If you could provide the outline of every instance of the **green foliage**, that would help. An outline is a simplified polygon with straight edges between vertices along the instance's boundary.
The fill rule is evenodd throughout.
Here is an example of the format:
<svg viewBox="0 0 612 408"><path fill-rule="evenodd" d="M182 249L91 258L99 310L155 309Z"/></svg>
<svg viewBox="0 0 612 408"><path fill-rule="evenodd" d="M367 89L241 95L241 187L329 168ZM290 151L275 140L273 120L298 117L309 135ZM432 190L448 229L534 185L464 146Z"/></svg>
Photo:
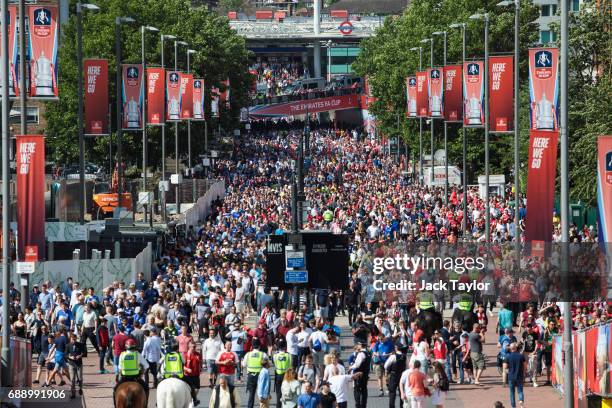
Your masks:
<svg viewBox="0 0 612 408"><path fill-rule="evenodd" d="M462 46L461 30L448 28L451 23L467 22L466 35L466 59L481 59L483 55L483 21L468 20L473 13L486 11L490 13L489 48L491 53L512 53L514 46L514 13L512 8L503 9L495 6L496 2L457 0L423 0L412 3L402 16L388 18L376 35L362 42L362 52L352 66L358 74L368 76L374 95L378 99L371 110L377 118L381 132L388 135L397 135L397 114L402 118L402 135L418 158L419 140L419 121L405 119L405 78L419 69L419 52L409 51L413 47L423 46L422 68L430 67L430 45L420 43L421 39L430 38L433 31L448 31L447 63L461 62ZM538 33L535 21L539 15L538 9L530 1L522 0L520 19L521 62L520 73L522 106L527 108L527 61L528 45L537 42ZM510 176L513 166L513 155L507 153L512 150L513 140L511 135L491 136L490 155L492 173L503 173ZM476 176L484 172L483 131L468 129L467 173L470 184L476 182ZM458 164L462 163L462 132L458 126L449 124L448 132L449 144L449 162ZM528 145L528 109L521 109L522 130L520 134L522 157L526 157ZM443 39L437 35L434 39L434 65L443 65ZM424 154L429 154L430 139L429 126L424 124ZM441 124L436 129L435 149L441 148L443 141L443 128Z"/></svg>
<svg viewBox="0 0 612 408"><path fill-rule="evenodd" d="M172 34L189 43L189 48L195 49L198 53L191 56L191 70L196 76L205 78L207 93L212 85L222 88L221 82L229 77L231 85L231 107L222 118L222 125L232 130L238 118L240 107L246 103L249 79L248 66L248 54L244 38L238 36L229 26L227 18L201 8L191 8L188 0L109 0L99 3L101 10L97 12L83 12L83 58L107 58L109 62L109 93L112 106L113 129L115 129L115 17L120 16L131 16L137 23L121 25L123 63L141 63L141 25L156 26L163 34ZM46 104L47 142L59 163L72 163L78 159L77 126L77 114L76 17L74 13L76 1L72 0L70 20L62 26L62 43L59 51L60 71L59 85L60 101ZM124 132L123 157L128 164L138 163L141 156L142 146L141 132ZM87 155L89 160L100 164L108 160L109 137L98 137L88 143ZM146 32L145 37L145 51L148 66L161 64L161 54L159 33ZM161 160L160 143L161 131L157 127L149 129L150 153L151 163ZM203 151L204 127L202 123L192 123L193 148L196 155ZM164 53L165 65L172 68L174 64L173 42L166 40ZM168 125L166 132L167 153L174 152L174 128ZM180 124L180 155L186 153L187 145L185 125ZM178 46L178 69L186 69L186 47ZM207 105L207 116L210 125L210 109ZM206 93L206 99L210 102L210 94Z"/></svg>

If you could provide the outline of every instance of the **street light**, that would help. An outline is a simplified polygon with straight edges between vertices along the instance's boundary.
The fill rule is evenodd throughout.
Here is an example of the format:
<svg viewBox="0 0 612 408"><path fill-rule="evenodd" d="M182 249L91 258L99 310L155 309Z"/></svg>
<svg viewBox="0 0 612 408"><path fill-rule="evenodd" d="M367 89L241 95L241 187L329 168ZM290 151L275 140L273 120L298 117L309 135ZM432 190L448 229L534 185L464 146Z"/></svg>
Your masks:
<svg viewBox="0 0 612 408"><path fill-rule="evenodd" d="M188 168L190 172L190 175L192 179L192 202L196 203L195 202L196 189L195 180L193 177L192 162L192 157L191 134L191 120L187 118L188 134ZM187 49L187 73L190 74L190 55L197 53L197 51L193 49Z"/></svg>
<svg viewBox="0 0 612 408"><path fill-rule="evenodd" d="M419 167L420 165L419 172L419 183L422 185L424 179L423 174L423 121L419 111ZM419 51L419 71L423 70L422 69L422 52L423 48L421 46L415 47L410 48L410 51Z"/></svg>
<svg viewBox="0 0 612 408"><path fill-rule="evenodd" d="M177 183L175 187L175 195L176 207L177 215L180 215L180 194L179 171L179 151L178 132L179 134L178 125L179 121L177 120L175 123L175 172L177 179ZM187 42L179 40L174 40L174 71L178 71L178 54L177 50L179 45L184 46L188 46ZM182 117L182 113L179 113L179 119L181 115Z"/></svg>
<svg viewBox="0 0 612 408"><path fill-rule="evenodd" d="M489 20L489 13L477 13L468 17L472 20L484 20L484 87L485 95L484 117L485 143L485 230L485 239L488 244L490 241L490 199L489 182L490 174L489 151L489 47L488 42Z"/></svg>
<svg viewBox="0 0 612 408"><path fill-rule="evenodd" d="M466 158L467 154L467 129L463 125L462 130L462 169L463 176L462 180L463 188L463 195L462 204L464 216L462 222L463 238L466 239L467 235L467 216L466 218L467 210L467 162ZM466 23L453 23L448 28L461 29L462 35L462 71L465 64L466 54ZM465 117L465 107L462 103L463 114L462 117Z"/></svg>
<svg viewBox="0 0 612 408"><path fill-rule="evenodd" d="M143 192L147 193L147 176L148 142L146 132L146 103L143 102L142 111L142 132L143 154L143 161L142 165L143 175ZM154 32L159 32L158 28L150 26L141 26L141 48L142 70L143 78L146 78L146 69L145 46L145 31ZM144 203L144 222L147 223L148 204ZM152 214L151 216L151 223L152 221Z"/></svg>
<svg viewBox="0 0 612 408"><path fill-rule="evenodd" d="M164 103L163 121L162 119L161 124L161 147L162 161L161 178L162 182L161 197L161 204L162 220L165 224L167 220L166 207L166 172L165 161L166 157L165 146L166 142L165 137L165 110L166 108ZM164 43L166 39L171 40L176 39L176 36L169 34L160 34L161 62L161 68L164 68Z"/></svg>
<svg viewBox="0 0 612 408"><path fill-rule="evenodd" d="M444 120L444 146L445 158L444 162L445 168L445 183L444 188L445 204L448 205L448 191L449 183L448 179L449 175L448 162L448 149L447 126L447 122L448 121ZM443 35L443 66L445 67L447 63L447 31L437 31L432 33L433 36L439 35Z"/></svg>
<svg viewBox="0 0 612 408"><path fill-rule="evenodd" d="M327 77L328 82L331 82L331 56L331 50L332 44L333 44L331 40L328 40L328 41L324 43L324 47L328 48L327 49L328 64L327 65Z"/></svg>
<svg viewBox="0 0 612 408"><path fill-rule="evenodd" d="M122 108L122 100L121 102L122 93L121 46L121 25L136 22L132 17L121 17L117 16L115 22L115 43L116 65L116 103L117 149L118 184L117 188L118 200L118 204L119 212L122 207L123 181L122 141L122 122L121 118Z"/></svg>
<svg viewBox="0 0 612 408"><path fill-rule="evenodd" d="M433 189L434 181L434 123L434 119L432 116L430 119L430 129L431 133L430 148L431 152L430 177L430 183ZM430 43L430 68L433 69L434 63L434 41L433 37L421 40L421 43Z"/></svg>
<svg viewBox="0 0 612 408"><path fill-rule="evenodd" d="M79 220L81 225L85 223L86 203L85 172L85 150L84 133L83 126L84 128L83 73L82 26L82 10L88 10L95 11L100 9L95 4L84 3L76 3L77 30L77 70L78 104L78 126L79 148L79 181L80 193ZM21 107L22 111L26 108L22 103Z"/></svg>

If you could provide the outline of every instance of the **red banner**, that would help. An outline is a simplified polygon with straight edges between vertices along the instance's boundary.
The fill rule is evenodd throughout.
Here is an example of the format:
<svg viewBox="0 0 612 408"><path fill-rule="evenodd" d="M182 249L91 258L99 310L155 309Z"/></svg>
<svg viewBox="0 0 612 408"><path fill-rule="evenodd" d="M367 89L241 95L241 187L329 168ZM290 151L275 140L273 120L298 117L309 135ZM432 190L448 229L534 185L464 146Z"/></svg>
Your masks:
<svg viewBox="0 0 612 408"><path fill-rule="evenodd" d="M109 108L108 85L108 60L104 59L86 59L84 62L84 69L86 82L84 106L85 108L85 134L90 135L109 135Z"/></svg>
<svg viewBox="0 0 612 408"><path fill-rule="evenodd" d="M220 92L219 88L215 87L211 87L211 116L217 118L219 117L219 108Z"/></svg>
<svg viewBox="0 0 612 408"><path fill-rule="evenodd" d="M559 91L558 70L558 65L559 53L557 48L540 48L529 50L529 74L530 96L530 113L531 129L536 130L558 130L558 95Z"/></svg>
<svg viewBox="0 0 612 408"><path fill-rule="evenodd" d="M484 126L484 65L482 61L476 61L474 62L468 62L464 63L463 78L463 88L464 122L464 126Z"/></svg>
<svg viewBox="0 0 612 408"><path fill-rule="evenodd" d="M463 117L462 96L462 65L451 65L444 68L444 75L445 79L444 90L444 117L447 122L461 122Z"/></svg>
<svg viewBox="0 0 612 408"><path fill-rule="evenodd" d="M428 107L428 117L443 117L443 91L444 87L443 80L444 78L442 69L438 68L431 68L427 70L427 77Z"/></svg>
<svg viewBox="0 0 612 408"><path fill-rule="evenodd" d="M180 86L181 82L181 72L175 71L168 71L166 74L166 120L173 121L180 120L181 113L182 97Z"/></svg>
<svg viewBox="0 0 612 408"><path fill-rule="evenodd" d="M205 120L205 115L204 109L205 103L204 79L194 79L192 83L193 85L192 89L193 119L196 120Z"/></svg>
<svg viewBox="0 0 612 408"><path fill-rule="evenodd" d="M417 88L417 111L419 117L428 117L428 105L427 82L427 71L416 72Z"/></svg>
<svg viewBox="0 0 612 408"><path fill-rule="evenodd" d="M550 242L552 238L553 225L552 225L557 156L558 132L540 131L531 130L530 139L528 169L527 200L529 204L526 219L526 235L527 241L539 241Z"/></svg>
<svg viewBox="0 0 612 408"><path fill-rule="evenodd" d="M164 68L147 68L147 124L152 125L162 125L164 122L164 117L165 99L164 95L165 91L164 86L165 76L165 72Z"/></svg>
<svg viewBox="0 0 612 408"><path fill-rule="evenodd" d="M58 47L58 7L55 5L34 5L28 6L30 49L30 96L47 98L52 97L58 97L58 87L57 83L58 75L57 59Z"/></svg>
<svg viewBox="0 0 612 408"><path fill-rule="evenodd" d="M500 132L513 130L514 107L513 102L514 79L513 64L514 56L494 56L489 58L489 124L491 132Z"/></svg>
<svg viewBox="0 0 612 408"><path fill-rule="evenodd" d="M17 159L17 211L19 260L23 260L26 246L37 246L39 256L44 259L45 247L45 145L43 135L18 135L16 149Z"/></svg>
<svg viewBox="0 0 612 408"><path fill-rule="evenodd" d="M9 96L19 96L20 89L19 88L19 80L17 74L17 60L18 56L17 49L18 49L17 42L17 21L18 11L17 6L13 4L8 6L8 19L9 25L8 25L9 69Z"/></svg>
<svg viewBox="0 0 612 408"><path fill-rule="evenodd" d="M407 106L406 117L413 118L417 118L417 83L416 76L410 76L406 78L406 86Z"/></svg>
<svg viewBox="0 0 612 408"><path fill-rule="evenodd" d="M600 218L599 232L600 234L600 242L612 242L612 136L600 136L598 139L598 161L597 165L598 171L597 181L598 187L598 207Z"/></svg>
<svg viewBox="0 0 612 408"><path fill-rule="evenodd" d="M186 120L192 119L193 115L193 74L189 74L183 73L181 76L181 98L182 102L181 107L181 118Z"/></svg>
<svg viewBox="0 0 612 408"><path fill-rule="evenodd" d="M249 115L254 116L285 116L300 115L308 113L313 113L340 110L360 107L360 95L344 95L308 100L303 100L280 104L256 107L249 110Z"/></svg>
<svg viewBox="0 0 612 408"><path fill-rule="evenodd" d="M222 103L225 103L227 109L231 108L230 107L230 81L231 80L227 79L224 81L222 81L222 85L224 85L225 89L220 95L220 99Z"/></svg>
<svg viewBox="0 0 612 408"><path fill-rule="evenodd" d="M123 64L122 69L122 101L123 105L122 114L122 126L124 130L137 130L142 128L142 111L144 100L144 85L142 68L142 64Z"/></svg>

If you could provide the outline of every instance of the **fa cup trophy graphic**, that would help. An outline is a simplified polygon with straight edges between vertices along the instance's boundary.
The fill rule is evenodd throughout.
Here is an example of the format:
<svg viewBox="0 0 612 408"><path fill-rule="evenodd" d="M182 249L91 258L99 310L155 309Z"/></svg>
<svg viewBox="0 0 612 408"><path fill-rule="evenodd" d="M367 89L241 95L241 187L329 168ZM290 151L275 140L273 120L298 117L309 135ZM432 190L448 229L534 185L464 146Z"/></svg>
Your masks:
<svg viewBox="0 0 612 408"><path fill-rule="evenodd" d="M481 102L478 98L474 97L469 98L467 105L466 113L468 121L468 125L482 125L481 118Z"/></svg>
<svg viewBox="0 0 612 408"><path fill-rule="evenodd" d="M544 92L542 98L536 105L536 129L554 129L554 123L553 106L552 102L548 101Z"/></svg>
<svg viewBox="0 0 612 408"><path fill-rule="evenodd" d="M170 101L169 106L169 115L171 120L179 120L180 118L180 114L179 110L180 106L179 107L179 102L176 98L172 97Z"/></svg>
<svg viewBox="0 0 612 408"><path fill-rule="evenodd" d="M54 96L53 87L53 71L51 62L45 55L44 50L36 62L36 74L35 78L36 90L36 96Z"/></svg>
<svg viewBox="0 0 612 408"><path fill-rule="evenodd" d="M432 95L430 99L431 111L431 116L441 116L441 99L439 95Z"/></svg>
<svg viewBox="0 0 612 408"><path fill-rule="evenodd" d="M203 117L202 104L200 100L196 100L198 101L194 101L193 106L193 114L194 118L201 118Z"/></svg>
<svg viewBox="0 0 612 408"><path fill-rule="evenodd" d="M409 112L409 116L417 116L417 111L416 100L411 98L409 101L408 112Z"/></svg>
<svg viewBox="0 0 612 408"><path fill-rule="evenodd" d="M132 97L127 104L126 117L127 115L127 128L138 128L140 120L140 114L138 104Z"/></svg>

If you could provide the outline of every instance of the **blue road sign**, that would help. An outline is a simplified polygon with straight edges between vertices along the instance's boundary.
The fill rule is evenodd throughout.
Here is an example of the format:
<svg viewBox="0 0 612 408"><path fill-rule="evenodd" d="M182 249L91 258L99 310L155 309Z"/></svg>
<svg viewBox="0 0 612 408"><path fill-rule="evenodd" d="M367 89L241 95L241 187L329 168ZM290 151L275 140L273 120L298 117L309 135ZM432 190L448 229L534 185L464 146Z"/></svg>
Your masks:
<svg viewBox="0 0 612 408"><path fill-rule="evenodd" d="M289 270L285 271L285 283L290 284L297 284L308 283L308 271L306 270L294 270L290 271Z"/></svg>

